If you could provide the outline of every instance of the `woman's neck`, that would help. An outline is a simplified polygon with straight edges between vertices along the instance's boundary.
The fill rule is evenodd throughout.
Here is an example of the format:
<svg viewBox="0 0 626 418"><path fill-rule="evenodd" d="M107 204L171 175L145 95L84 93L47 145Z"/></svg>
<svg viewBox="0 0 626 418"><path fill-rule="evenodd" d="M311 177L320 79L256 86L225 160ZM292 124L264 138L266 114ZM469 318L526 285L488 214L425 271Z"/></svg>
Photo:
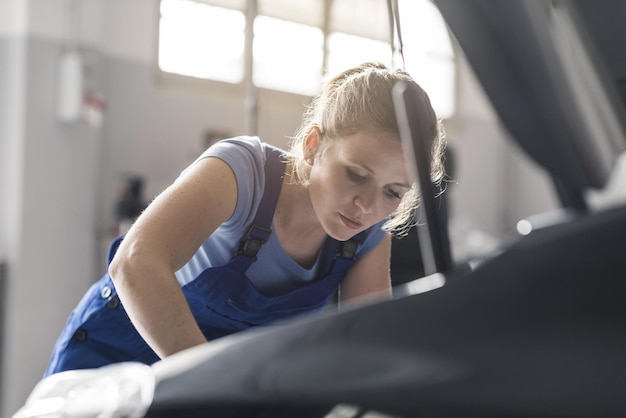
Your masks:
<svg viewBox="0 0 626 418"><path fill-rule="evenodd" d="M293 183L286 179L283 184L274 215L274 223L284 229L296 235L321 233L325 234L312 206L308 189L301 185Z"/></svg>
<svg viewBox="0 0 626 418"><path fill-rule="evenodd" d="M274 215L274 230L281 245L286 253L293 259L305 268L309 268L315 260L326 238L326 234L316 216L311 203L308 188L285 179L281 191Z"/></svg>

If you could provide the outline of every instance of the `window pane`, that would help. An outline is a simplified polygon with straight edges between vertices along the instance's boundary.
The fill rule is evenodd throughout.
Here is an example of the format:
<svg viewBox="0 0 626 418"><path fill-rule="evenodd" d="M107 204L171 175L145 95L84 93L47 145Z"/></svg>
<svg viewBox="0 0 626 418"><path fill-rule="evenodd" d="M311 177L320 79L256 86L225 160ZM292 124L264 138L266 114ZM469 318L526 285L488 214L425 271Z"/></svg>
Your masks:
<svg viewBox="0 0 626 418"><path fill-rule="evenodd" d="M322 67L323 47L323 32L318 28L259 15L255 20L253 51L254 62L253 81L256 86L310 96L317 94Z"/></svg>
<svg viewBox="0 0 626 418"><path fill-rule="evenodd" d="M382 41L390 41L391 35L390 21L388 15L388 5L386 0L333 0L330 12L329 32L336 32L349 34Z"/></svg>
<svg viewBox="0 0 626 418"><path fill-rule="evenodd" d="M406 71L425 89L429 96L434 109L438 117L444 119L452 116L455 106L455 68L453 60L450 58L426 56L417 56L407 61Z"/></svg>
<svg viewBox="0 0 626 418"><path fill-rule="evenodd" d="M238 84L243 78L243 60L245 16L241 11L212 6L187 0L162 0L159 34L159 66L162 71Z"/></svg>
<svg viewBox="0 0 626 418"><path fill-rule="evenodd" d="M316 0L258 0L258 15L267 16L285 21L289 21L315 27L322 27L323 23L324 1Z"/></svg>
<svg viewBox="0 0 626 418"><path fill-rule="evenodd" d="M329 53L328 56L328 74L334 74L367 61L378 61L390 67L392 55L390 43L384 42L343 33L333 33L329 35L328 42Z"/></svg>
<svg viewBox="0 0 626 418"><path fill-rule="evenodd" d="M455 64L451 40L445 22L436 6L427 0L400 0L399 4L406 70L428 93L438 117L443 118L449 117L453 114L455 106Z"/></svg>

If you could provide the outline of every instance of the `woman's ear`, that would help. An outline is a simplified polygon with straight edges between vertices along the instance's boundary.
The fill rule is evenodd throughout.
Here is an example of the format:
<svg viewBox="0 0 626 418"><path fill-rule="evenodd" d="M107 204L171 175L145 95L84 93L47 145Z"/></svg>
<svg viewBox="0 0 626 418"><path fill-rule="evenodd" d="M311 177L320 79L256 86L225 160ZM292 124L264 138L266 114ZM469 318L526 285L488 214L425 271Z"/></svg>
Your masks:
<svg viewBox="0 0 626 418"><path fill-rule="evenodd" d="M314 160L319 147L321 143L321 132L318 126L312 126L308 131L304 139L303 144L304 149L303 152L306 161L310 164L312 164Z"/></svg>

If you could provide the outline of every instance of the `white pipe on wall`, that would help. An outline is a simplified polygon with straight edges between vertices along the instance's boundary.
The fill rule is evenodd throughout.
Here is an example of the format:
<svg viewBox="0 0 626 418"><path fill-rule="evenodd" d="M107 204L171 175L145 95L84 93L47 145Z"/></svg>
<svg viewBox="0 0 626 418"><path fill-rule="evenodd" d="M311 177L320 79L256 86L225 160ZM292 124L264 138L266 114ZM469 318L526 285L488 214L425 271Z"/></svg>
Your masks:
<svg viewBox="0 0 626 418"><path fill-rule="evenodd" d="M81 54L76 50L70 50L62 53L59 60L58 74L57 111L57 116L59 121L63 123L72 123L76 122L80 119L83 100L83 64Z"/></svg>

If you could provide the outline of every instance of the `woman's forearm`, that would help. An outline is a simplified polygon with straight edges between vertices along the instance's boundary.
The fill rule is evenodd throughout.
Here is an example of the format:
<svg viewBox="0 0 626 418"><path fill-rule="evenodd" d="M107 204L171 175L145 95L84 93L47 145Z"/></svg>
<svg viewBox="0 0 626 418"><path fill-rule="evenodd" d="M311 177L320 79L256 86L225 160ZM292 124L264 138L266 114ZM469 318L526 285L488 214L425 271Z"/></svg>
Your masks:
<svg viewBox="0 0 626 418"><path fill-rule="evenodd" d="M141 336L159 357L163 358L177 352L207 342L198 326L193 316L182 291L173 273L167 267L156 262L142 262L138 260L132 263L122 260L120 262L112 263L109 272L117 290L120 300L133 324Z"/></svg>

